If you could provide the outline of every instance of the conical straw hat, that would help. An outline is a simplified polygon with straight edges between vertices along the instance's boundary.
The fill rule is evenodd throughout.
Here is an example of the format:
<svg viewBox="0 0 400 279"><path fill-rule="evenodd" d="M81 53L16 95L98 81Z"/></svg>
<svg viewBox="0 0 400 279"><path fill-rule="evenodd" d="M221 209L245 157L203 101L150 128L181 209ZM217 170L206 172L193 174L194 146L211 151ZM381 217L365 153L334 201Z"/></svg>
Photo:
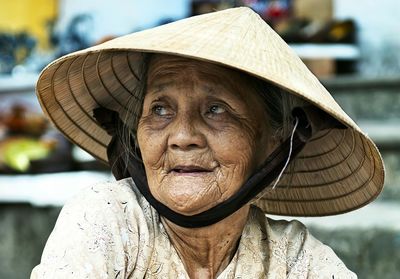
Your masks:
<svg viewBox="0 0 400 279"><path fill-rule="evenodd" d="M259 16L250 9L242 7L193 17L155 28L121 37L93 47L67 55L49 64L42 72L37 84L37 94L43 109L54 125L72 141L100 160L107 163L106 148L111 138L99 125L92 116L92 110L101 106L117 111L123 116L127 113L126 105L130 99L135 98L133 89L137 83L140 62L143 52L171 54L215 63L240 70L272 83L322 109L348 127L348 129L333 129L322 131L315 135L284 174L279 184L274 190L268 191L256 202L266 213L296 216L319 216L337 214L356 209L370 202L381 192L384 180L384 166L380 155L375 145L344 112L327 91L290 48Z"/></svg>

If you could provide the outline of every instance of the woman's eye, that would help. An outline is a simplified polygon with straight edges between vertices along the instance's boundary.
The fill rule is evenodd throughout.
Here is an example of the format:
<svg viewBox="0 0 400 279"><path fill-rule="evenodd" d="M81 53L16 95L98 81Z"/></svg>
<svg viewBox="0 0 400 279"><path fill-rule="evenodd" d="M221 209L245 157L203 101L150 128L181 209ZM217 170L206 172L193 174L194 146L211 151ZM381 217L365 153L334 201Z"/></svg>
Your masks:
<svg viewBox="0 0 400 279"><path fill-rule="evenodd" d="M166 116L170 114L169 110L165 107L161 105L155 105L152 109L153 113L154 113L159 116Z"/></svg>
<svg viewBox="0 0 400 279"><path fill-rule="evenodd" d="M218 105L214 105L209 108L209 113L216 114L221 114L227 111L222 107Z"/></svg>

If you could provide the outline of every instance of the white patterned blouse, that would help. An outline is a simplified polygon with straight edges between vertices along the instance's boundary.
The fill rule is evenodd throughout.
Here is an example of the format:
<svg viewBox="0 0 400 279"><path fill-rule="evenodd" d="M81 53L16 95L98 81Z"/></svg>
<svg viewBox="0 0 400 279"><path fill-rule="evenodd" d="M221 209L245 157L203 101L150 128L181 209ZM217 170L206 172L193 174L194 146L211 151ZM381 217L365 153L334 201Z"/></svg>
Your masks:
<svg viewBox="0 0 400 279"><path fill-rule="evenodd" d="M33 269L30 279L94 278L98 279L141 278L189 278L182 262L168 237L158 214L138 192L131 178L119 181L100 184L85 190L64 206L53 231L46 244L40 264ZM308 231L304 225L296 221L277 221L267 218L259 208L252 207L235 255L224 271L219 274L217 278L286 278L290 279L309 278L324 278L328 279L357 278L355 274L348 270L331 249L314 238Z"/></svg>

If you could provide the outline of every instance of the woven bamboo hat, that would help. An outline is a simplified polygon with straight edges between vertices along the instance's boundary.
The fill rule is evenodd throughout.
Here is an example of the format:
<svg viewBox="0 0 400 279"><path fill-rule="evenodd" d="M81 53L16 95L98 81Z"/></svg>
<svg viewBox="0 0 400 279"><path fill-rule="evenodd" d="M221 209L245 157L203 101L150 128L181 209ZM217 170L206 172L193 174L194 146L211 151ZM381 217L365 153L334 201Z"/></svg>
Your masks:
<svg viewBox="0 0 400 279"><path fill-rule="evenodd" d="M267 192L255 203L267 213L296 216L320 216L337 214L356 209L372 201L382 190L384 179L384 166L380 155L375 145L345 113L326 90L284 41L255 13L251 9L242 7L193 17L151 29L121 37L93 47L67 55L49 64L42 72L37 84L37 93L41 106L54 125L72 141L100 160L107 162L106 149L111 137L99 125L92 116L92 110L100 106L120 112L122 119L127 112L126 104L133 96L143 52L171 54L219 64L245 72L272 83L305 100L329 114L345 125L349 129L331 129L322 131L313 136L294 162L293 166L286 171L275 190Z"/></svg>

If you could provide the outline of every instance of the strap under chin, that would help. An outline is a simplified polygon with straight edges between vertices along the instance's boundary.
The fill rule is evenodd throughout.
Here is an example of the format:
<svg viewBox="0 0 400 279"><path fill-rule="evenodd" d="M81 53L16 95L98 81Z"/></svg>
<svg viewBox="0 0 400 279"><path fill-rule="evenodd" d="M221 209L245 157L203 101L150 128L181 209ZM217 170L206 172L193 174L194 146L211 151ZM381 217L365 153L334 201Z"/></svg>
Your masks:
<svg viewBox="0 0 400 279"><path fill-rule="evenodd" d="M298 126L293 135L292 142L290 137L286 139L283 143L272 152L260 169L258 169L234 195L217 205L201 213L189 216L178 213L172 210L154 198L149 189L143 163L132 155L127 155L118 133L113 127L123 126L122 122L119 118L117 113L103 108L94 109L94 116L106 131L111 131L112 139L107 149L108 160L113 174L117 179L122 179L131 176L141 193L146 199L158 212L158 213L179 226L191 228L202 227L214 224L232 214L250 201L255 197L276 179L288 160L292 160L302 149L307 141L311 136L311 128L305 113L300 110L293 111L294 117L298 118Z"/></svg>

